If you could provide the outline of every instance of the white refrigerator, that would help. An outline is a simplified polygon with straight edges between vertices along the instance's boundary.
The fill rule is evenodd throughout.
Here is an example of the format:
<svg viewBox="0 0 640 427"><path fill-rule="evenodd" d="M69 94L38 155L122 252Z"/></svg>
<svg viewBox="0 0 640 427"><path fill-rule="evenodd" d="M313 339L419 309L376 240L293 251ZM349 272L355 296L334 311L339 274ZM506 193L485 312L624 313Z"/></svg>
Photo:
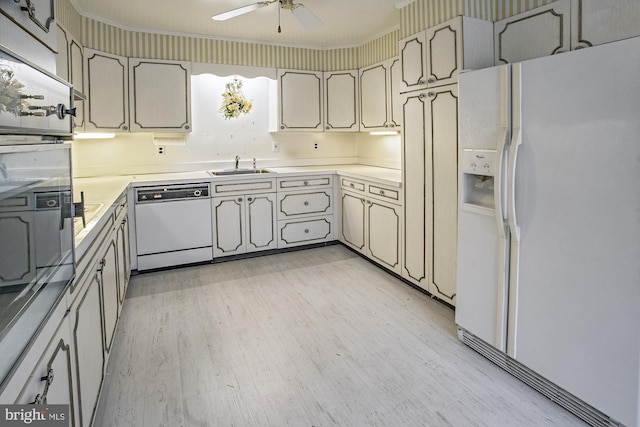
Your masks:
<svg viewBox="0 0 640 427"><path fill-rule="evenodd" d="M464 342L593 425L640 425L640 38L635 38L520 63L464 73L459 76L459 212L456 322Z"/></svg>

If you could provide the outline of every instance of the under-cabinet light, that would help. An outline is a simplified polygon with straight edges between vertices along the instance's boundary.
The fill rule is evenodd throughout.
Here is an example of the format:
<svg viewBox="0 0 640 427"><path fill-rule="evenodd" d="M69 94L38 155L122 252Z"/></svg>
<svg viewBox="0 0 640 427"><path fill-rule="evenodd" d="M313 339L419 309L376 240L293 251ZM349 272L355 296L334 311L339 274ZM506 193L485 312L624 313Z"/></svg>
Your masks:
<svg viewBox="0 0 640 427"><path fill-rule="evenodd" d="M370 135L376 135L381 136L379 135L387 136L394 135L398 135L398 131L374 131L370 132Z"/></svg>
<svg viewBox="0 0 640 427"><path fill-rule="evenodd" d="M74 139L110 139L115 138L115 134L113 133L75 133L74 135Z"/></svg>

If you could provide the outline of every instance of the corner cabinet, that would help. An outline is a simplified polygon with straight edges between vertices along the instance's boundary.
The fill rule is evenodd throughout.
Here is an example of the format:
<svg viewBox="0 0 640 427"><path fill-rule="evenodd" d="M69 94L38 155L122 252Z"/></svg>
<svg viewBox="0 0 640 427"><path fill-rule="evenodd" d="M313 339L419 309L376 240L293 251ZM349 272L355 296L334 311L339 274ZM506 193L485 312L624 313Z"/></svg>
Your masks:
<svg viewBox="0 0 640 427"><path fill-rule="evenodd" d="M347 70L343 71L329 72L324 73L324 105L325 131L330 132L340 131L345 132L354 132L359 131L358 74L357 70Z"/></svg>
<svg viewBox="0 0 640 427"><path fill-rule="evenodd" d="M85 78L87 102L85 114L85 131L104 130L115 132L191 132L190 78L191 74L189 62L150 60L123 57L85 48Z"/></svg>
<svg viewBox="0 0 640 427"><path fill-rule="evenodd" d="M569 51L571 34L570 27L570 0L559 0L523 13L498 21L494 22L495 65L512 63Z"/></svg>
<svg viewBox="0 0 640 427"><path fill-rule="evenodd" d="M399 188L392 188L368 181L346 177L340 177L341 191L340 198L341 216L340 241L361 253L377 264L399 275L401 271L402 210L402 194Z"/></svg>
<svg viewBox="0 0 640 427"><path fill-rule="evenodd" d="M190 88L191 70L189 62L164 61L129 58L130 118L130 130L136 132L189 132L191 128L191 92Z"/></svg>
<svg viewBox="0 0 640 427"><path fill-rule="evenodd" d="M87 102L85 106L85 131L107 130L113 132L129 132L129 91L128 58L90 49L85 49L85 78Z"/></svg>
<svg viewBox="0 0 640 427"><path fill-rule="evenodd" d="M373 131L401 130L401 110L398 100L400 89L401 74L399 57L390 59L360 70L360 130L368 132Z"/></svg>
<svg viewBox="0 0 640 427"><path fill-rule="evenodd" d="M319 72L285 69L279 69L277 73L278 92L277 113L277 131L322 131L324 126L323 113L323 73Z"/></svg>

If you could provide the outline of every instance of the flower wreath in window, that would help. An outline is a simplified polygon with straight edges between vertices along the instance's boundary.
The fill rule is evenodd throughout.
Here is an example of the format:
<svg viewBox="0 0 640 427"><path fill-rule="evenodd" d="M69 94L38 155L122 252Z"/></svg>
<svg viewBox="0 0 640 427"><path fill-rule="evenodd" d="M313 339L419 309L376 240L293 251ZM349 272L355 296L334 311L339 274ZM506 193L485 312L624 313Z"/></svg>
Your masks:
<svg viewBox="0 0 640 427"><path fill-rule="evenodd" d="M221 106L218 111L223 114L225 120L233 118L237 118L242 114L248 114L252 107L252 102L245 97L241 89L243 84L241 80L234 78L231 82L227 83L225 90L222 94L223 101Z"/></svg>

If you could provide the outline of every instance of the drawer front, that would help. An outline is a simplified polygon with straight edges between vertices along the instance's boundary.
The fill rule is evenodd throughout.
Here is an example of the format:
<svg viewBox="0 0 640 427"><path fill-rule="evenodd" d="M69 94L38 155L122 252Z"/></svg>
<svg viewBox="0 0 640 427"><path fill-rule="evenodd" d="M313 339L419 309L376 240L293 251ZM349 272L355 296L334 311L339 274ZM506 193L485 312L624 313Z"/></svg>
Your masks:
<svg viewBox="0 0 640 427"><path fill-rule="evenodd" d="M266 179L262 180L246 180L240 181L212 182L213 192L216 195L239 194L261 193L266 192L274 192L275 186L275 179Z"/></svg>
<svg viewBox="0 0 640 427"><path fill-rule="evenodd" d="M348 190L364 192L365 190L365 186L364 182L359 181L347 178L341 178L341 187Z"/></svg>
<svg viewBox="0 0 640 427"><path fill-rule="evenodd" d="M332 176L311 176L309 177L282 178L278 178L278 190L302 190L306 188L313 188L332 187Z"/></svg>
<svg viewBox="0 0 640 427"><path fill-rule="evenodd" d="M279 221L279 248L309 244L333 240L334 231L332 216L329 216L321 218L298 221Z"/></svg>
<svg viewBox="0 0 640 427"><path fill-rule="evenodd" d="M278 194L278 219L284 219L306 215L321 215L332 214L333 204L330 190L318 191L300 193Z"/></svg>
<svg viewBox="0 0 640 427"><path fill-rule="evenodd" d="M400 192L397 190L386 188L380 186L372 185L368 185L368 193L373 196L375 196L392 201L400 201L399 197Z"/></svg>

